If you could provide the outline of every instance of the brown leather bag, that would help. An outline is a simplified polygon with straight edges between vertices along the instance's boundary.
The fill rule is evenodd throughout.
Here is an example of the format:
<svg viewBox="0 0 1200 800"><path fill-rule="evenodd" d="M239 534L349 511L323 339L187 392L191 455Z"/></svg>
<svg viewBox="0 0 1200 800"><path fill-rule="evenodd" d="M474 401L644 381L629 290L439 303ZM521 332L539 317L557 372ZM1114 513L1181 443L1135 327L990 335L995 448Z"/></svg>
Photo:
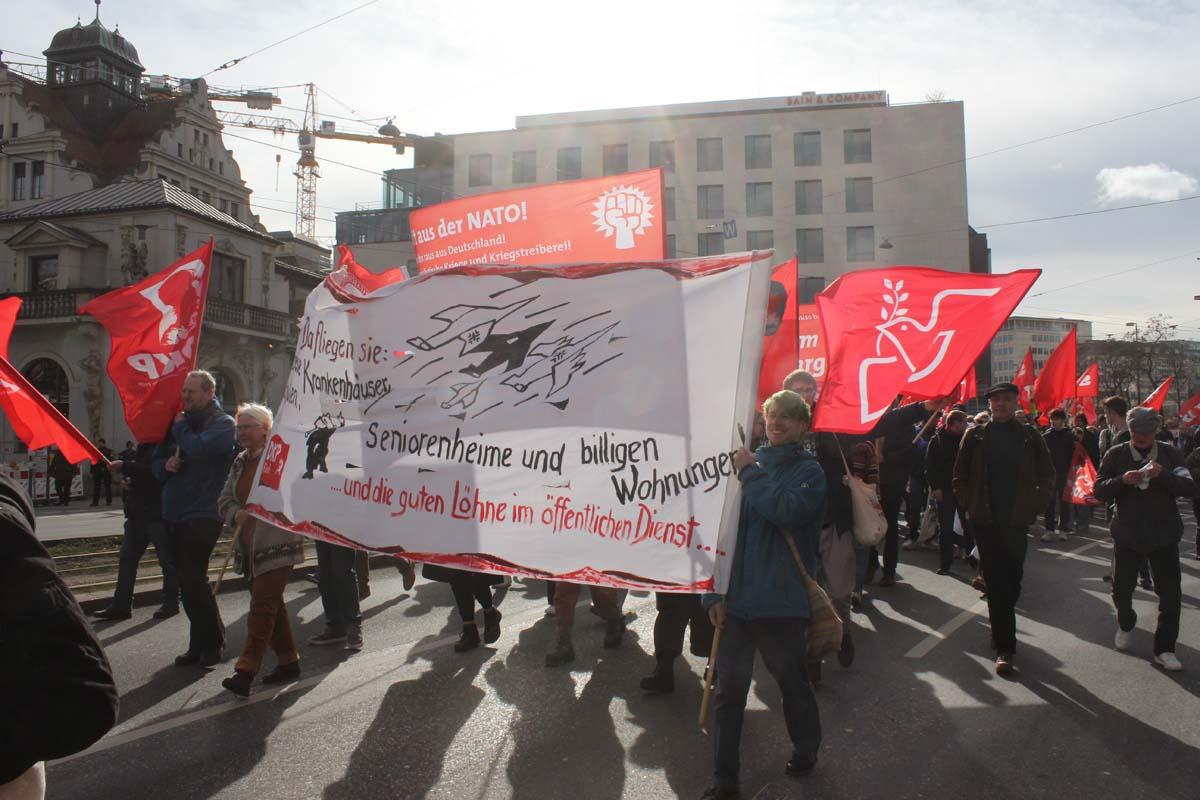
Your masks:
<svg viewBox="0 0 1200 800"><path fill-rule="evenodd" d="M807 632L807 657L810 662L840 652L843 636L843 622L837 613L828 595L818 582L809 575L803 563L791 532L786 530L784 534L794 559L803 577L810 607L810 617Z"/></svg>

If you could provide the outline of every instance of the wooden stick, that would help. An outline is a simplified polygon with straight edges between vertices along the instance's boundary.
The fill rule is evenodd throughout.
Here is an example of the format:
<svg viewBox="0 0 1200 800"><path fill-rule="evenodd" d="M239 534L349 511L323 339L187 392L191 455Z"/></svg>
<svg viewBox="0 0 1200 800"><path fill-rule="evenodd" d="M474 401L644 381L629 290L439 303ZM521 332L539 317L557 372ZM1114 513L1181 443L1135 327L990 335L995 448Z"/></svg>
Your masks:
<svg viewBox="0 0 1200 800"><path fill-rule="evenodd" d="M914 445L924 436L929 429L944 413L944 409L939 409L938 411L933 413L917 435L912 441Z"/></svg>
<svg viewBox="0 0 1200 800"><path fill-rule="evenodd" d="M243 525L238 525L231 540L229 549L215 582L212 587L214 597L218 596L221 583L237 546L243 529Z"/></svg>
<svg viewBox="0 0 1200 800"><path fill-rule="evenodd" d="M702 728L705 724L713 690L713 681L722 632L722 628L716 628L713 640L708 663L705 674L705 683L698 723Z"/></svg>

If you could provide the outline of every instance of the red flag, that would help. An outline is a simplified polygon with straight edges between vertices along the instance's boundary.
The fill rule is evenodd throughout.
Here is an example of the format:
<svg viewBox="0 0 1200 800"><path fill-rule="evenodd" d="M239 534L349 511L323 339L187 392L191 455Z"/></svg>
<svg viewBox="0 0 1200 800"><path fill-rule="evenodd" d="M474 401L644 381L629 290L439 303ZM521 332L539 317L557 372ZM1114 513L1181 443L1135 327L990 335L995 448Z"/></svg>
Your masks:
<svg viewBox="0 0 1200 800"><path fill-rule="evenodd" d="M766 398L781 390L783 382L790 373L796 370L799 362L799 335L796 291L798 283L798 260L793 258L775 268L772 275L758 389L758 405L760 406Z"/></svg>
<svg viewBox="0 0 1200 800"><path fill-rule="evenodd" d="M350 247L344 244L338 244L338 267L326 277L326 283L334 291L360 299L386 286L403 280L406 276L403 268L395 267L380 273L374 273L359 264L354 257Z"/></svg>
<svg viewBox="0 0 1200 800"><path fill-rule="evenodd" d="M1079 398L1095 398L1099 396L1099 363L1093 362L1080 376L1076 384L1076 391L1075 396Z"/></svg>
<svg viewBox="0 0 1200 800"><path fill-rule="evenodd" d="M1063 401L1075 397L1077 368L1076 363L1077 334L1074 326L1050 355L1033 384L1033 400L1039 412L1045 413Z"/></svg>
<svg viewBox="0 0 1200 800"><path fill-rule="evenodd" d="M1018 396L1021 406L1028 414L1031 410L1031 403L1033 394L1034 376L1034 364L1032 350L1029 347L1012 381L1018 388L1019 392Z"/></svg>
<svg viewBox="0 0 1200 800"><path fill-rule="evenodd" d="M853 433L868 432L901 392L920 398L935 398L951 395L989 341L1040 274L1040 270L1021 270L1004 276L951 272L924 267L890 267L845 273L816 298L829 351L829 369L814 423L814 429Z"/></svg>
<svg viewBox="0 0 1200 800"><path fill-rule="evenodd" d="M1071 464L1068 470L1066 484L1063 490L1062 499L1076 505L1094 506L1103 504L1094 497L1094 485L1098 476L1096 469L1081 444L1076 443Z"/></svg>
<svg viewBox="0 0 1200 800"><path fill-rule="evenodd" d="M71 464L86 460L94 463L103 460L103 456L93 444L77 429L7 360L7 347L21 302L20 298L8 298L0 303L0 405L15 433L32 451L56 444Z"/></svg>
<svg viewBox="0 0 1200 800"><path fill-rule="evenodd" d="M1169 390L1174 380L1174 376L1168 376L1141 405L1145 407L1153 409L1156 413L1161 413L1163 405L1168 395Z"/></svg>
<svg viewBox="0 0 1200 800"><path fill-rule="evenodd" d="M209 282L213 243L212 239L205 245L138 283L102 295L79 309L79 313L93 315L109 333L111 344L108 372L123 402L126 421L135 439L142 443L158 442L164 437L172 419L181 408L181 389L186 376L195 366Z"/></svg>
<svg viewBox="0 0 1200 800"><path fill-rule="evenodd" d="M951 399L951 405L965 404L978 395L976 372L973 365L968 371L966 375L960 383L957 395Z"/></svg>
<svg viewBox="0 0 1200 800"><path fill-rule="evenodd" d="M1183 403L1180 409L1181 427L1185 428L1200 424L1200 393L1197 393Z"/></svg>
<svg viewBox="0 0 1200 800"><path fill-rule="evenodd" d="M1089 424L1093 424L1097 421L1096 406L1096 397L1083 397L1074 399L1070 411L1072 418L1079 414L1084 414Z"/></svg>

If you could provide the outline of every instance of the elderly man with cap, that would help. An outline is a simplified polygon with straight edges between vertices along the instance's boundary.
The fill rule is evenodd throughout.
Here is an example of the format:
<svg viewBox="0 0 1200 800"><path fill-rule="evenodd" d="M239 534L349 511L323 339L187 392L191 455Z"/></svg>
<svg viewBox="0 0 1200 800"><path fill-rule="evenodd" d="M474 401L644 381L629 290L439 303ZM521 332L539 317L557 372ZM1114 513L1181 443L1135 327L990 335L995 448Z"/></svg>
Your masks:
<svg viewBox="0 0 1200 800"><path fill-rule="evenodd" d="M1012 673L1016 644L1015 606L1020 595L1027 544L1027 529L1049 502L1055 489L1055 473L1045 441L1035 428L1019 423L1016 418L1018 389L1013 383L1000 383L988 391L991 422L974 427L964 435L955 464L952 485L958 503L973 526L988 594L989 616L996 655L995 668L997 674L1004 676Z"/></svg>
<svg viewBox="0 0 1200 800"><path fill-rule="evenodd" d="M1130 436L1128 444L1113 446L1103 457L1095 485L1096 497L1115 504L1116 510L1111 522L1111 533L1114 543L1112 567L1112 593L1119 627L1115 637L1115 647L1123 652L1131 648L1137 616L1131 602L1139 565L1143 559L1149 563L1159 601L1159 610L1153 650L1155 663L1167 670L1178 671L1183 668L1174 651L1179 630L1181 607L1181 575L1179 549L1183 526L1176 498L1194 496L1196 487L1178 447L1156 439L1162 419L1154 410L1144 407L1129 409L1126 419Z"/></svg>

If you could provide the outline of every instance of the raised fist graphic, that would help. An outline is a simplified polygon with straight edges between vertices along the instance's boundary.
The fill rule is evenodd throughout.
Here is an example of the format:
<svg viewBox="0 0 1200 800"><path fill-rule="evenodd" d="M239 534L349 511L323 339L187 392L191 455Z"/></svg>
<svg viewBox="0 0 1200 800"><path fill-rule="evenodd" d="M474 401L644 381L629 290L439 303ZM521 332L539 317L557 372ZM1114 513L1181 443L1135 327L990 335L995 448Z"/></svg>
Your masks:
<svg viewBox="0 0 1200 800"><path fill-rule="evenodd" d="M645 209L644 200L635 193L618 192L604 197L603 221L615 232L616 239L615 244L616 249L632 249L635 245L634 234L642 228L642 219Z"/></svg>

